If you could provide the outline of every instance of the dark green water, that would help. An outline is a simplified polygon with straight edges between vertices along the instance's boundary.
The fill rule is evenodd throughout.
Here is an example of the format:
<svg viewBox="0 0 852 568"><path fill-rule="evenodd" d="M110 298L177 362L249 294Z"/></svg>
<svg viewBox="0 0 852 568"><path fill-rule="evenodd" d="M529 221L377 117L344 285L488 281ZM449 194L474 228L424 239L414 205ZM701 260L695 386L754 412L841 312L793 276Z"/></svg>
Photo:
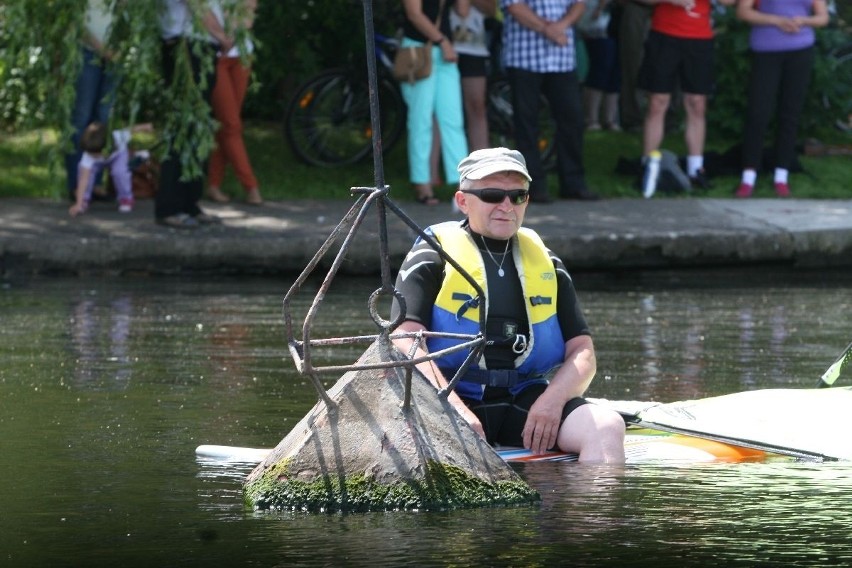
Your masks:
<svg viewBox="0 0 852 568"><path fill-rule="evenodd" d="M561 463L519 465L518 472L543 495L540 505L516 508L426 513L384 513L349 515L257 514L242 505L241 482L250 469L198 461L193 452L199 443L270 447L280 440L317 400L312 386L295 372L285 344L281 302L290 282L268 280L58 279L7 282L0 289L0 566L493 566L616 565L639 566L769 565L827 566L852 564L852 465L783 462L612 467ZM599 373L589 395L604 398L673 401L768 387L810 387L852 338L852 274L763 274L758 271L581 276L576 278L598 348ZM357 335L374 332L366 312L366 298L377 286L376 280L342 280L334 285L318 316L316 335ZM320 353L336 364L352 362L360 348ZM296 305L301 310L314 299L309 285Z"/></svg>

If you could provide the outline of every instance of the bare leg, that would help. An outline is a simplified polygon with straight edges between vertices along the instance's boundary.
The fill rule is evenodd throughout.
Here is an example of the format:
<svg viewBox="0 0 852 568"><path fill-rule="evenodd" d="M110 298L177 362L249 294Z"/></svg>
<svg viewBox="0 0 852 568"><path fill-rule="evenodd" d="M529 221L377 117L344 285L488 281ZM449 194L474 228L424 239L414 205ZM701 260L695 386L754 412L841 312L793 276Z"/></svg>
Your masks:
<svg viewBox="0 0 852 568"><path fill-rule="evenodd" d="M430 178L432 186L439 186L443 184L440 172L441 148L441 139L439 126L436 119L433 116L433 128L432 145L430 153ZM428 192L431 196L431 187Z"/></svg>
<svg viewBox="0 0 852 568"><path fill-rule="evenodd" d="M648 106L644 124L643 139L643 149L644 155L648 155L652 151L659 149L664 137L665 119L666 111L670 101L670 94L664 93L652 93L649 97Z"/></svg>
<svg viewBox="0 0 852 568"><path fill-rule="evenodd" d="M593 404L586 404L576 409L566 418L561 427L557 439L557 445L562 451L579 453L579 461L588 462L613 463L621 463L625 462L624 446L625 426L623 418L615 411Z"/></svg>
<svg viewBox="0 0 852 568"><path fill-rule="evenodd" d="M471 151L487 148L489 144L489 132L486 107L486 92L487 82L486 77L462 77L463 100L469 149Z"/></svg>
<svg viewBox="0 0 852 568"><path fill-rule="evenodd" d="M584 90L584 107L586 116L585 123L586 128L592 130L596 130L600 129L599 116L600 109L603 93L599 90L586 87Z"/></svg>
<svg viewBox="0 0 852 568"><path fill-rule="evenodd" d="M621 130L619 116L619 93L606 93L604 100L604 121L607 128L611 130Z"/></svg>
<svg viewBox="0 0 852 568"><path fill-rule="evenodd" d="M706 96L695 94L684 94L684 107L686 111L686 123L685 138L688 154L694 156L699 156L703 154L706 132Z"/></svg>

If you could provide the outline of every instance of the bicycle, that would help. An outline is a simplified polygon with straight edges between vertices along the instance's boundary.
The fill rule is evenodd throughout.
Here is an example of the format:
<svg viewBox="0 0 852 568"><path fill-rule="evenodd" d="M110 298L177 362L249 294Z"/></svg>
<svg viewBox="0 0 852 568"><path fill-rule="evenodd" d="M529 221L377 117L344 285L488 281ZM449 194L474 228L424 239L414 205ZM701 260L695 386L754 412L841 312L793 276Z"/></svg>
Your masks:
<svg viewBox="0 0 852 568"><path fill-rule="evenodd" d="M348 68L336 68L323 71L304 82L297 90L286 111L284 125L285 138L297 158L308 164L321 167L340 167L354 164L372 155L373 132L370 113L369 86L363 74ZM405 128L406 108L396 81L390 75L394 54L398 46L397 39L375 33L375 39L378 76L377 80L383 148L386 153L397 143Z"/></svg>
<svg viewBox="0 0 852 568"><path fill-rule="evenodd" d="M323 71L304 82L297 90L287 107L284 123L285 138L296 157L307 164L322 167L340 167L355 164L372 156L372 127L370 113L368 84L363 74L347 68L336 68ZM398 39L375 33L380 117L382 132L383 153L387 153L397 144L405 128L406 107L398 83L391 75L394 54L399 45ZM511 147L513 136L512 106L508 81L501 73L489 78L487 97L487 110L492 145ZM551 168L555 160L553 141L554 129L547 100L542 97L539 149L546 168Z"/></svg>

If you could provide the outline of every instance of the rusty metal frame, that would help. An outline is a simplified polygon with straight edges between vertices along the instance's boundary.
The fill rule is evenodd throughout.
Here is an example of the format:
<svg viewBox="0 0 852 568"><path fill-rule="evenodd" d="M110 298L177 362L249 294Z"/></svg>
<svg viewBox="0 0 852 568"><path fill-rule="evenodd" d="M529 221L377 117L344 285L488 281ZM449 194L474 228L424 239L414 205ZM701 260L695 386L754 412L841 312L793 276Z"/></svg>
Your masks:
<svg viewBox="0 0 852 568"><path fill-rule="evenodd" d="M405 313L405 299L393 285L388 247L387 216L389 211L398 217L434 249L472 285L479 298L484 298L483 290L464 268L445 252L435 238L425 232L397 205L389 198L390 187L385 184L377 80L372 4L372 0L363 0L371 122L373 137L374 187L351 187L351 193L357 196L356 200L287 292L283 301L283 314L289 351L300 374L308 376L329 411L334 411L336 407L319 379L320 374L384 368L403 368L406 374L405 409L410 405L410 387L411 375L415 366L463 349L470 350L465 362L446 387L438 391L438 396L447 397L458 382L467 367L479 360L484 350L485 308L479 310L479 333L474 335L445 333L425 331L414 333L391 333L402 321L402 314L395 322L382 319L375 306L380 297L391 295L401 304L400 314ZM317 339L312 339L312 328L320 307L350 248L355 235L369 212L375 206L379 231L379 251L381 267L381 287L373 292L368 302L370 315L380 331L374 335ZM318 366L314 364L313 348L363 343L370 344L378 340L387 358L381 363ZM291 302L304 283L341 238L342 243L306 315L298 339L292 316ZM441 337L463 340L458 345L414 359L417 347L429 337ZM392 360L389 350L394 349L392 340L402 338L415 339L412 349L405 360Z"/></svg>

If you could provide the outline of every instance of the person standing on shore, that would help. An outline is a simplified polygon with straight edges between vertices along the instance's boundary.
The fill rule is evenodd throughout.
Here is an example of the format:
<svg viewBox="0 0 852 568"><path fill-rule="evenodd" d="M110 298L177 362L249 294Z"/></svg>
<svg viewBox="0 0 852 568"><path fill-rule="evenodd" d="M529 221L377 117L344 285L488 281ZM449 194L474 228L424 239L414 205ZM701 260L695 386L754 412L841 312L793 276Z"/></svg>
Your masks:
<svg viewBox="0 0 852 568"><path fill-rule="evenodd" d="M556 128L554 144L556 149L559 196L564 199L596 200L600 197L587 187L583 162L584 122L580 87L576 64L575 42L573 28L583 14L585 3L581 0L501 0L504 16L503 39L503 60L512 92L513 119L517 148L524 156L532 178L530 189L530 201L545 203L552 201L548 191L546 176L539 149L539 114L542 94L548 100Z"/></svg>
<svg viewBox="0 0 852 568"><path fill-rule="evenodd" d="M653 8L638 0L617 0L620 11L617 26L619 63L621 72L621 86L619 99L620 121L621 127L626 130L641 130L644 119L644 96L640 92L637 85L638 76L642 61L644 45L650 24Z"/></svg>
<svg viewBox="0 0 852 568"><path fill-rule="evenodd" d="M752 26L749 40L752 58L752 71L749 78L747 116L745 125L743 149L743 169L741 182L735 192L735 197L746 198L752 195L761 162L765 133L776 106L778 110L775 149L774 191L778 197L789 197L789 169L795 158L796 136L810 81L814 58L815 28L827 25L829 18L826 0L739 0L736 17Z"/></svg>
<svg viewBox="0 0 852 568"><path fill-rule="evenodd" d="M460 71L465 119L465 126L469 150L483 149L489 145L489 129L487 113L487 80L490 56L487 38L486 21L496 16L496 0L471 0L470 13L463 19L453 8L449 13L454 47L458 55L458 67Z"/></svg>
<svg viewBox="0 0 852 568"><path fill-rule="evenodd" d="M188 0L163 0L160 18L163 74L167 88L171 87L178 73L184 71L176 67L183 57L188 57L192 75L192 84L201 87L201 99L209 107L210 95L215 83L215 67L212 63L218 51L229 52L234 42L228 37L209 7L205 7L201 13L195 13ZM161 163L159 187L155 197L155 219L158 224L177 229L193 229L202 224L219 223L218 218L203 211L198 204L203 192L203 179L202 174L186 179L180 155L174 145L175 140L168 140L168 154ZM199 36L194 30L194 18L199 18L209 35ZM211 65L202 65L201 57L210 59ZM205 125L195 125L194 128L203 128Z"/></svg>
<svg viewBox="0 0 852 568"><path fill-rule="evenodd" d="M216 81L211 100L214 116L220 125L216 135L216 146L211 153L209 161L207 195L213 201L223 203L230 201L229 197L220 190L226 167L230 165L245 192L245 202L251 205L262 205L263 201L259 189L257 179L253 171L243 138L242 108L248 88L252 68L242 58L251 58L253 54L253 44L248 37L241 45L235 45L227 52L219 52L216 64ZM236 5L234 12L226 17L220 0L211 1L211 8L218 22L231 37L235 37L235 30L240 29L248 30L252 28L257 7L257 0L243 0Z"/></svg>
<svg viewBox="0 0 852 568"><path fill-rule="evenodd" d="M75 84L75 100L71 115L73 131L71 139L72 149L65 155L66 179L66 187L70 201L75 202L78 179L78 168L83 152L80 146L80 140L85 129L93 122L108 125L118 85L118 76L114 68L113 61L115 56L108 43L112 25L112 15L107 0L89 0L86 7L83 41L81 46L83 63ZM98 174L94 184L100 188L102 175Z"/></svg>
<svg viewBox="0 0 852 568"><path fill-rule="evenodd" d="M639 76L639 86L649 94L643 132L643 161L646 168L652 164L651 156L660 150L665 131L665 118L673 93L678 83L683 93L683 101L686 114L685 141L687 149L687 174L694 189L708 189L710 185L704 166L704 149L706 134L706 117L707 99L714 87L714 45L711 15L711 0L641 0L654 6L651 28L645 44L643 60ZM724 5L733 5L737 0L715 0Z"/></svg>
<svg viewBox="0 0 852 568"><path fill-rule="evenodd" d="M409 174L416 202L430 206L438 205L439 201L434 194L431 157L433 149L434 126L436 122L440 132L440 148L445 170L445 183L457 184L457 174L451 165L458 162L467 152L467 140L465 136L461 83L457 61L458 57L450 37L449 11L452 6L461 17L467 17L470 7L470 0L403 0L404 16L402 47L431 45L431 72L429 76L412 82L405 81L401 82L401 92L407 108L408 153Z"/></svg>

